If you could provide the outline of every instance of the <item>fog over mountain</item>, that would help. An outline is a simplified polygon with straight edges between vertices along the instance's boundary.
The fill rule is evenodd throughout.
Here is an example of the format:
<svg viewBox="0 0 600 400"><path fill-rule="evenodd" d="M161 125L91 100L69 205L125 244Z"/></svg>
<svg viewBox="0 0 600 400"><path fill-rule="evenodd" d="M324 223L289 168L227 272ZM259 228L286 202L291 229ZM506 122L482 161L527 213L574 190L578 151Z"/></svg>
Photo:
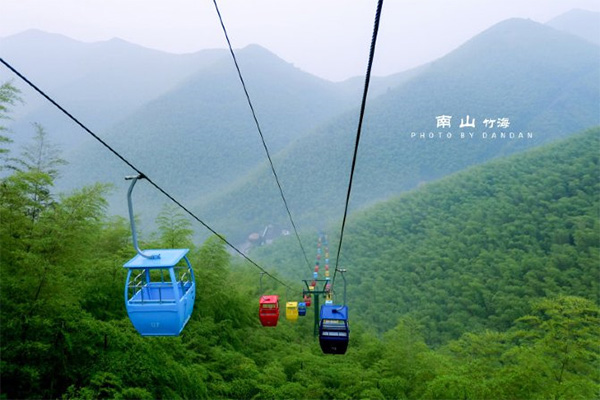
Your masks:
<svg viewBox="0 0 600 400"><path fill-rule="evenodd" d="M290 227L230 55L222 49L183 55L174 55L146 49L117 39L99 43L82 43L57 35L31 31L0 40L2 55L130 161L224 233L240 239L268 224ZM598 124L599 80L599 47L569 33L551 27L528 20L514 19L499 23L438 60L416 69L384 78L374 78L370 92L351 205L355 209L472 165L544 143ZM347 181L363 82L362 76L335 84L302 71L256 44L236 51L260 125L293 212L302 227L339 218ZM12 130L19 134L15 148L32 132L31 121L39 121L63 148L70 165L64 169L59 185L62 190L98 181L114 183L116 189L110 205L116 213L125 211L123 176L133 172L63 115L18 81L12 80L22 90L27 106L15 110ZM168 201L142 185L137 206L146 219L151 220L162 203ZM521 139L485 140L490 121L502 118L511 124L508 133L527 136ZM435 118L444 115L452 117L451 126L439 130ZM458 125L466 117L478 124L465 133ZM586 19L576 12L562 20ZM2 78L13 79L4 69ZM474 136L461 140L460 133Z"/></svg>
<svg viewBox="0 0 600 400"><path fill-rule="evenodd" d="M422 183L482 162L551 141L600 123L596 107L600 102L599 72L600 68L600 48L585 41L532 21L513 19L499 24L482 33L451 53L426 67L413 79L369 101L362 139L359 150L351 207L356 208L415 187ZM343 114L282 151L276 161L283 184L298 219L310 226L339 218L342 211L350 164L358 111ZM262 221L285 223L285 215L275 213L279 199L269 190L271 183L268 169L249 179L244 177L222 198L199 208L206 210L208 215L221 215L232 230L251 215L258 215L255 226ZM509 118L511 129L490 129L483 124L484 119ZM452 127L437 129L436 116L452 116ZM459 123L468 116L476 121L476 128L459 129ZM500 135L503 130L510 135L503 139ZM517 136L511 140L510 132Z"/></svg>
<svg viewBox="0 0 600 400"><path fill-rule="evenodd" d="M558 16L547 22L547 24L553 28L573 34L589 41L597 45L600 45L600 12L596 12L578 9L575 9Z"/></svg>
<svg viewBox="0 0 600 400"><path fill-rule="evenodd" d="M227 53L223 50L209 50L187 55L176 55L148 49L117 39L94 43L84 43L56 34L32 30L0 40L0 53L4 59L79 119L100 133L141 106L183 81L197 70L208 65ZM30 121L40 121L66 150L82 142L85 137L80 128L75 126L44 99L3 67L0 73L2 81L12 80L15 86L22 90L23 107L15 107L13 129L20 133L14 137L18 143L27 141Z"/></svg>

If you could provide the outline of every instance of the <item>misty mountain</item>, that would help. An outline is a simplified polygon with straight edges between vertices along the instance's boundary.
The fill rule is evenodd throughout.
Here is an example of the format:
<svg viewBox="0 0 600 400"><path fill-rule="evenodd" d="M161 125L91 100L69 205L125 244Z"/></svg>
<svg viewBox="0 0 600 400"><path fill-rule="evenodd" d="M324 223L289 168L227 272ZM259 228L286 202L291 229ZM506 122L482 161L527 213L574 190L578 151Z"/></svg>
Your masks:
<svg viewBox="0 0 600 400"><path fill-rule="evenodd" d="M351 203L353 209L367 205L472 165L542 144L600 123L597 107L600 101L600 48L576 37L528 20L512 19L498 24L477 36L446 56L430 64L413 79L369 101L359 150ZM354 110L336 118L282 151L275 161L292 212L301 228L319 226L342 216L356 129L358 112ZM209 203L200 203L197 208L216 220L226 233L257 230L269 223L289 225L268 170L264 168L240 180L222 196ZM483 120L495 120L509 118L509 129L485 126ZM436 116L451 115L451 127L437 128ZM475 128L460 129L459 123L468 116L477 123ZM516 135L514 139L502 138L501 133Z"/></svg>
<svg viewBox="0 0 600 400"><path fill-rule="evenodd" d="M398 73L383 77L371 76L369 87L369 94L371 98L373 98L385 93L390 90L408 82L416 77L428 68L429 64L426 64ZM365 76L359 76L351 78L339 83L341 89L345 90L348 96L353 97L360 96L364 87L365 81Z"/></svg>
<svg viewBox="0 0 600 400"><path fill-rule="evenodd" d="M600 12L596 12L578 9L573 9L573 10L558 16L547 22L547 25L559 30L573 34L589 41L597 45L600 45Z"/></svg>
<svg viewBox="0 0 600 400"><path fill-rule="evenodd" d="M200 70L171 90L144 105L108 130L102 138L155 181L166 183L179 198L196 201L224 187L263 163L266 157L255 123L231 58L227 55ZM358 89L350 88L315 77L298 69L259 46L249 46L236 53L265 141L273 154L313 130L344 110L358 105L359 96L348 97L348 93ZM117 159L91 139L86 141L69 158L72 166L65 171L63 182L65 186L100 181L121 184L123 175L132 173ZM142 210L144 200L154 204L153 209L166 199L152 199L142 196Z"/></svg>
<svg viewBox="0 0 600 400"><path fill-rule="evenodd" d="M145 48L117 39L94 43L84 43L59 35L34 30L30 30L0 40L0 55L35 84L92 129L98 131L104 130L142 105L161 94L199 69L226 55L225 50L211 50L185 55L175 55ZM18 132L15 139L17 145L27 140L32 132L29 126L32 121L40 122L47 130L57 136L61 145L67 150L81 143L85 135L67 118L5 68L1 68L0 81L10 81L21 90L25 103L23 107L15 107L12 117L14 121L11 127L14 132Z"/></svg>
<svg viewBox="0 0 600 400"><path fill-rule="evenodd" d="M350 208L359 208L477 163L544 143L599 123L597 109L599 98L599 47L571 35L531 21L511 19L490 28L440 60L401 74L374 80L368 103ZM101 132L94 123L88 123L108 143L219 231L237 240L271 223L289 228L289 223L230 55L222 49L178 57L141 48L116 40L95 44L77 44L59 37L61 46L99 50L109 46L114 51L122 47L121 56L70 55L74 62L55 61L49 73L39 72L42 83L53 82L51 74L65 65L74 70L71 82L66 75L49 85L70 94L65 106L85 122L102 118ZM324 224L341 216L347 185L363 81L360 77L336 84L309 75L256 45L238 51L238 58L265 137L291 209L300 227ZM67 120L82 141L66 157L71 161L58 185L62 190L98 181L116 184L115 198L111 199L113 211L123 212L126 186L121 179L133 171ZM137 204L146 221L152 219L160 204L168 200L141 184L136 191ZM510 119L510 129L486 128L483 120ZM127 62L129 73L111 70L119 60L121 66L131 53L144 55ZM533 136L522 139L492 139L491 134L501 132ZM451 115L451 126L437 129L436 116ZM459 129L460 120L469 118L477 124L475 128ZM88 87L96 87L94 96L85 100ZM65 117L53 110L51 114L65 124ZM144 94L134 88L152 88L152 94ZM47 119L37 119L52 133ZM181 69L181 74L169 72L171 65ZM463 131L475 137L459 138ZM112 62L90 62L104 58ZM112 80L119 85L105 85Z"/></svg>
<svg viewBox="0 0 600 400"><path fill-rule="evenodd" d="M224 50L213 50L185 55L174 55L148 49L117 39L96 43L83 43L58 35L32 30L0 40L1 55L9 62L112 146L154 178L157 170L165 174L160 179L182 189L184 196L195 200L211 194L261 164L266 157L229 53ZM273 154L344 110L358 106L364 81L360 77L340 83L331 83L303 72L258 46L250 46L237 54L267 143ZM0 79L12 81L21 91L26 104L14 108L9 124L15 140L13 152L30 139L34 131L30 124L35 121L43 125L53 141L61 144L69 164L57 185L62 190L98 181L122 184L121 177L132 172L55 108L6 69L1 69ZM420 71L416 69L384 78L373 78L373 93L383 93L417 75ZM142 203L149 198L154 212L159 201L150 195L142 197ZM116 203L122 203L117 195Z"/></svg>

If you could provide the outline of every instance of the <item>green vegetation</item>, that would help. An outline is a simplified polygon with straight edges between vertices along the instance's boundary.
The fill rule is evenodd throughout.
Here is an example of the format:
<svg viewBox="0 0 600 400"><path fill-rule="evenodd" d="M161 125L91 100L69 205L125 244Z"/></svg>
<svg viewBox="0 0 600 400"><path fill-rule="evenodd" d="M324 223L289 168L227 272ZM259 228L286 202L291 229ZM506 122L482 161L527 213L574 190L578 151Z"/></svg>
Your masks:
<svg viewBox="0 0 600 400"><path fill-rule="evenodd" d="M439 344L463 334L464 330L507 329L514 320L528 311L530 302L543 296L574 295L597 301L599 292L598 272L600 220L598 213L600 205L599 155L600 129L596 128L570 140L468 170L353 216L349 223L341 262L352 271L350 291L354 296L354 306L364 312L369 321L384 330L392 327L399 316L409 314L418 319L427 329L427 343ZM388 307L380 307L384 301L390 302Z"/></svg>
<svg viewBox="0 0 600 400"><path fill-rule="evenodd" d="M350 293L351 343L346 356L324 356L312 336L311 314L292 325L282 317L277 328L262 328L258 321L258 270L230 256L218 238L212 236L200 247L193 246L189 221L167 205L157 218L158 233L141 247L190 246L198 288L195 311L180 337L140 337L128 321L123 303L124 264L133 254L127 221L106 215L108 186L96 184L57 197L52 190L61 160L58 154L47 151L33 163L23 154L21 168L0 180L0 277L0 398L125 399L185 398L196 399L342 399L369 398L462 399L466 398L527 399L595 399L600 388L599 363L600 309L597 304L598 218L598 129L564 143L461 174L377 207L351 219L343 256L349 269ZM285 296L285 289L265 278L265 290ZM484 330L481 315L485 305L489 306L491 326ZM498 285L491 299L487 299L489 285Z"/></svg>
<svg viewBox="0 0 600 400"><path fill-rule="evenodd" d="M348 220L340 265L348 269L348 293L351 309L359 309L365 322L383 332L394 327L399 317L410 315L425 327L427 344L438 345L459 337L465 331L506 330L516 318L529 311L531 302L544 296L575 295L598 301L599 287L598 272L600 224L599 213L600 181L598 177L600 128L596 128L569 140L470 169L352 215ZM252 255L267 264L276 266L295 280L304 267L293 237L274 245L258 248ZM327 231L335 233L340 228L337 224Z"/></svg>
<svg viewBox="0 0 600 400"><path fill-rule="evenodd" d="M10 110L10 106L14 106L20 99L18 89L8 82L4 82L0 87L0 120L5 119L9 119ZM0 146L6 146L13 142L6 134L8 129L3 122L0 126ZM4 158L10 150L4 147L0 147L0 156ZM4 165L1 166L3 169Z"/></svg>

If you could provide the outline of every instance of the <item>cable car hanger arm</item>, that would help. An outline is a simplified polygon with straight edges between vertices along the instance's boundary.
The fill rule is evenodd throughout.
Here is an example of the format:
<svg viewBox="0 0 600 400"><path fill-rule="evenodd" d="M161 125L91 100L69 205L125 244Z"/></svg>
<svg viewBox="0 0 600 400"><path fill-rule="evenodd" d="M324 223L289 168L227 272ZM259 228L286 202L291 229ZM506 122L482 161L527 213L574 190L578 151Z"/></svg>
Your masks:
<svg viewBox="0 0 600 400"><path fill-rule="evenodd" d="M132 192L135 185L138 179L143 179L146 177L141 172L140 174L131 176L126 176L124 180L133 180L129 187L127 194L128 207L130 222L132 233L133 245L137 253L143 257L149 259L159 259L161 254L153 254L151 255L147 254L140 249L138 245L137 234L136 230L133 210L132 197Z"/></svg>

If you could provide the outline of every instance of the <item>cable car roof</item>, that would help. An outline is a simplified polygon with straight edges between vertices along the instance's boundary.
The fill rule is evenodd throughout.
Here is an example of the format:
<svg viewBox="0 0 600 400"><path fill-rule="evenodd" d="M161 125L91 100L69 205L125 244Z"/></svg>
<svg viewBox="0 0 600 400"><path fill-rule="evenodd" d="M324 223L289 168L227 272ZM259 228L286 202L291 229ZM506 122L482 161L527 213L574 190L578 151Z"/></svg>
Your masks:
<svg viewBox="0 0 600 400"><path fill-rule="evenodd" d="M153 249L149 250L144 250L144 253L150 256L160 254L160 258L152 259L144 257L138 254L125 264L124 265L125 268L166 268L175 266L189 251L189 249Z"/></svg>
<svg viewBox="0 0 600 400"><path fill-rule="evenodd" d="M320 317L321 319L342 320L348 320L348 307L344 305L345 306L337 305L326 305L321 306Z"/></svg>
<svg viewBox="0 0 600 400"><path fill-rule="evenodd" d="M277 295L262 295L260 299L260 304L273 304L278 302L279 298L279 296Z"/></svg>

